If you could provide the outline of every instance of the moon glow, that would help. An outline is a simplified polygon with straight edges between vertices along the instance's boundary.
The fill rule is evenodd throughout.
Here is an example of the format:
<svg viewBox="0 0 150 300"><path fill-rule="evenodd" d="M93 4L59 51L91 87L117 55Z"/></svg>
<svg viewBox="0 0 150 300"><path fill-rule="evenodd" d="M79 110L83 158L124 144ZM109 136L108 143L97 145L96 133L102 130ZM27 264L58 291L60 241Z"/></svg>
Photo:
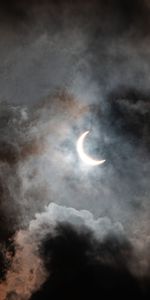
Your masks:
<svg viewBox="0 0 150 300"><path fill-rule="evenodd" d="M90 131L87 131L85 132L81 135L77 141L77 151L80 158L84 163L91 166L95 166L103 164L106 161L104 160L96 160L87 155L84 151L83 145L85 137L86 137L89 132Z"/></svg>

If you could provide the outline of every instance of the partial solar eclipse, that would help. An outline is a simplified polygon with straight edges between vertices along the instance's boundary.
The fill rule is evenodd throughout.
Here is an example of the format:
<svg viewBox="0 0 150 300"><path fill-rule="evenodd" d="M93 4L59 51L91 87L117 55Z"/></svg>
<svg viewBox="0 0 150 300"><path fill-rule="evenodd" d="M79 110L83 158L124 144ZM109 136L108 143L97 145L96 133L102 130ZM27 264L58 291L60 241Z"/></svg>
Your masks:
<svg viewBox="0 0 150 300"><path fill-rule="evenodd" d="M83 146L84 140L87 135L90 132L88 131L85 132L81 135L77 141L77 151L80 158L85 164L92 166L97 166L102 164L106 161L104 160L96 160L91 157L84 152L84 148Z"/></svg>

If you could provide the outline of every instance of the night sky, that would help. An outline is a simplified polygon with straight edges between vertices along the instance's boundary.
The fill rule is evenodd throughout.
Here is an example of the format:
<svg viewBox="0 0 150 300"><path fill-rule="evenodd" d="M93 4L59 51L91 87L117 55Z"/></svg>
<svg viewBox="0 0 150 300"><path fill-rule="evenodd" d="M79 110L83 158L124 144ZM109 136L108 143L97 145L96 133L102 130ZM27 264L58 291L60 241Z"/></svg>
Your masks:
<svg viewBox="0 0 150 300"><path fill-rule="evenodd" d="M76 1L20 0L9 1L0 1L0 300L94 299L105 299L113 297L117 299L131 298L149 299L150 295L150 116L150 4L148 0L106 0ZM76 145L78 138L86 131L90 131L84 142L84 151L92 158L98 160L107 160L101 165L92 167L83 162L77 152Z"/></svg>

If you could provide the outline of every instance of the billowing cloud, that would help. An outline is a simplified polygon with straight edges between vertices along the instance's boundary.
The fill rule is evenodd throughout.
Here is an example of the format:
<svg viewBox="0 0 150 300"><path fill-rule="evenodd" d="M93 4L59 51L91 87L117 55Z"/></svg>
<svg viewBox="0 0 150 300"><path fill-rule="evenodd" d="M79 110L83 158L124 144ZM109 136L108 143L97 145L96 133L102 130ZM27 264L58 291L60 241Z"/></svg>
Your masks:
<svg viewBox="0 0 150 300"><path fill-rule="evenodd" d="M83 297L83 293L89 296L93 293L100 293L104 296L110 293L110 288L115 295L121 295L123 288L125 295L133 294L145 295L150 291L147 287L149 280L148 272L149 262L149 254L140 249L139 240L126 237L126 233L121 223L113 223L108 217L95 219L93 215L88 211L84 210L79 211L74 209L61 206L52 203L41 213L37 214L35 219L31 221L28 230L23 231L18 231L13 240L13 244L15 248L15 254L11 259L11 263L7 272L5 281L1 282L0 286L1 294L1 299L11 299L12 295L16 299L29 299L32 294L34 294L33 299L42 299L44 296L46 300L51 295L55 296L62 293L66 297L70 297L72 290L74 296ZM145 241L145 248L149 249L148 237ZM66 286L70 286L69 290Z"/></svg>
<svg viewBox="0 0 150 300"><path fill-rule="evenodd" d="M62 261L64 268L68 269L67 264L74 263L81 264L83 258L83 266L84 264L84 255L93 256L95 261L93 266L94 267L95 263L104 258L98 255L105 255L103 248L100 251L98 244L105 243L105 239L108 237L111 253L108 252L108 257L106 256L106 261L111 259L111 264L117 263L120 255L118 251L123 251L125 237L122 225L118 223L114 224L107 218L94 219L94 216L88 211L78 211L72 208L67 208L51 203L43 213L37 215L35 220L31 221L29 229L25 231L19 231L16 235L13 240L15 251L15 255L11 257L9 269L7 273L5 281L1 283L0 287L1 293L1 299L5 299L7 296L10 300L13 294L14 299L28 299L32 293L40 288L42 284L46 281L49 275L55 271L49 266L51 260L55 259L55 251L58 252L66 257L66 263L62 257L58 257L58 260ZM52 254L48 246L44 246L47 242L53 245L53 240L55 246L55 238L56 240L56 248L58 242L58 251L57 247ZM126 258L126 251L120 258L123 265ZM88 256L86 260L85 271L88 266ZM45 254L40 251L50 251L50 253ZM68 254L71 260L67 262ZM125 244L130 251L129 245L125 243ZM115 249L111 249L111 242L114 248ZM117 252L114 252L117 246L118 248ZM128 266L132 263L128 261ZM48 266L44 265L47 261ZM114 238L110 238L113 234ZM43 262L43 254L45 258ZM65 247L65 240L67 244ZM43 248L44 250L39 250ZM7 248L7 253L9 253Z"/></svg>
<svg viewBox="0 0 150 300"><path fill-rule="evenodd" d="M57 226L54 235L48 234L41 248L41 256L44 261L46 269L49 273L48 277L46 281L39 291L34 294L30 299L49 299L49 297L61 297L67 299L83 299L83 297L89 299L100 296L103 300L104 298L112 295L119 299L123 295L127 297L130 295L140 297L142 289L141 290L137 280L131 272L128 265L132 255L132 251L128 242L123 239L119 241L118 239L112 236L108 237L102 242L98 242L87 229L82 230L78 230L71 226L70 226L64 224Z"/></svg>

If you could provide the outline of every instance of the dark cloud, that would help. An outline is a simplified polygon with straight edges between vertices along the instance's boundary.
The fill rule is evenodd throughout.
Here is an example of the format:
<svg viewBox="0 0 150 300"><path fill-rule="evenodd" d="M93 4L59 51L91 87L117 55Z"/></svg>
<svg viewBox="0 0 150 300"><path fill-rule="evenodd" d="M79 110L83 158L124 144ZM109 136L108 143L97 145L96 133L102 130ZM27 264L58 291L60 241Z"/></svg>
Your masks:
<svg viewBox="0 0 150 300"><path fill-rule="evenodd" d="M1 98L16 103L22 103L33 104L49 94L55 92L58 87L65 88L72 90L76 96L80 96L81 101L90 102L96 101L101 103L100 98L106 100L106 94L110 93L114 87L117 89L119 85L131 86L134 88L138 86L139 90L149 90L149 55L148 51L149 47L149 7L146 1L121 1L117 0L97 1L45 1L11 1L1 2L0 7L1 21L0 42L1 69L0 80Z"/></svg>
<svg viewBox="0 0 150 300"><path fill-rule="evenodd" d="M149 134L150 128L150 108L149 95L144 94L135 89L127 89L121 88L115 91L109 95L110 105L109 117L108 119L112 125L116 134L122 136L133 144L135 145L136 149L140 148L144 148L148 155L150 144Z"/></svg>
<svg viewBox="0 0 150 300"><path fill-rule="evenodd" d="M6 275L8 270L10 269L12 262L13 257L15 254L15 248L12 237L10 238L12 239L6 239L5 237L5 243L0 243L0 274L0 282L5 279L6 279Z"/></svg>
<svg viewBox="0 0 150 300"><path fill-rule="evenodd" d="M29 15L30 17L30 13L34 13L34 8L38 8L45 10L45 8L49 8L49 13L51 8L57 9L60 14L62 9L67 6L74 14L81 13L84 17L83 11L80 11L80 7L81 9L85 8L84 14L88 13L87 12L87 8L93 8L97 7L99 14L103 9L103 13L110 16L110 17L114 18L115 22L123 23L126 25L130 25L134 20L138 21L142 20L146 23L147 19L143 20L145 15L147 10L148 10L147 1L138 0L138 1L133 0L132 2L128 0L126 1L115 0L99 1L95 0L91 2L89 1L77 1L75 3L68 1L59 1L48 0L40 1L42 0L33 1L35 0L29 1L25 1L14 0L10 1L4 1L6 2L1 1L1 10L3 15L7 15L11 18L21 20ZM76 8L76 10L73 9Z"/></svg>
<svg viewBox="0 0 150 300"><path fill-rule="evenodd" d="M80 229L79 231L67 224L61 224L57 226L54 235L48 235L42 243L40 250L41 255L48 273L48 278L39 291L34 294L31 298L33 300L54 298L73 299L88 299L95 298L106 299L106 297L115 297L115 299L126 298L131 296L143 299L143 296L146 296L147 290L142 290L141 282L132 273L129 268L130 262L132 259L132 248L129 242L123 238L120 239L114 236L109 236L105 238L103 242L97 241L87 229Z"/></svg>

